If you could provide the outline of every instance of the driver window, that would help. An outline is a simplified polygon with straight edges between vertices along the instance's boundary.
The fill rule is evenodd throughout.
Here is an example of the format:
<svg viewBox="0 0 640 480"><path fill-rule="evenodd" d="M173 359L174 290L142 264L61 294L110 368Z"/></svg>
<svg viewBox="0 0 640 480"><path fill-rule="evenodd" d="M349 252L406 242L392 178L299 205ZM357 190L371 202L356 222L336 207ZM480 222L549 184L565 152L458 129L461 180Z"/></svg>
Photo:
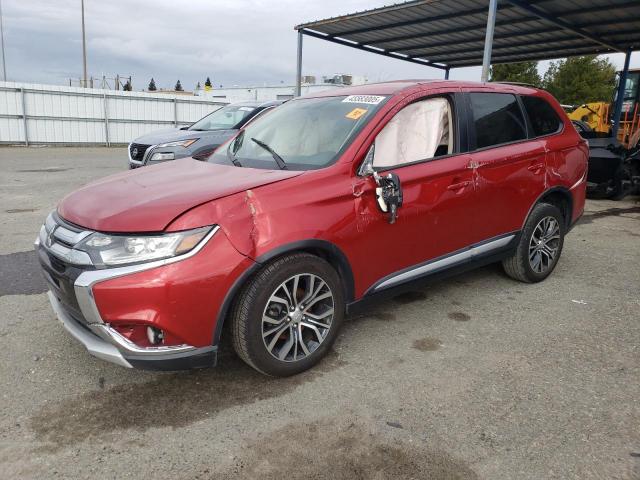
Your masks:
<svg viewBox="0 0 640 480"><path fill-rule="evenodd" d="M453 143L452 116L449 101L444 98L431 98L410 104L396 114L376 137L375 146L374 167L391 167L429 159L453 153Z"/></svg>

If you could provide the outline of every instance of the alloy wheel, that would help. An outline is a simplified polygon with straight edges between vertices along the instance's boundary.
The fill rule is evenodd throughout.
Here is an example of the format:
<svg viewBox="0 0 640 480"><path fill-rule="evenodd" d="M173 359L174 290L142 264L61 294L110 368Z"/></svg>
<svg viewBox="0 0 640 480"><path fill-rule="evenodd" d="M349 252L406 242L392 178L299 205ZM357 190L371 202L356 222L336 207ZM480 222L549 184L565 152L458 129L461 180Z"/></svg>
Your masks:
<svg viewBox="0 0 640 480"><path fill-rule="evenodd" d="M294 362L304 359L313 353L325 339L330 329L334 313L334 298L331 290L327 283L318 276L310 273L301 273L293 276L281 283L273 292L267 302L262 315L262 338L267 351L278 360L288 362Z"/></svg>
<svg viewBox="0 0 640 480"><path fill-rule="evenodd" d="M548 216L540 220L534 229L529 244L529 262L533 271L537 273L544 273L552 267L558 252L560 241L560 226L556 218Z"/></svg>

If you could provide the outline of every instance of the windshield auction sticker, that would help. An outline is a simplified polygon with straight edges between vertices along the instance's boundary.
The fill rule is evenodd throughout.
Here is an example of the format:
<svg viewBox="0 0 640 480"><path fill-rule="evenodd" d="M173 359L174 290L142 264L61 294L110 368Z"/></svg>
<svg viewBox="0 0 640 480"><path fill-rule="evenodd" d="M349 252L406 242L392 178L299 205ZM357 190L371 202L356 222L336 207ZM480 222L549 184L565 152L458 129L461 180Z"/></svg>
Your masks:
<svg viewBox="0 0 640 480"><path fill-rule="evenodd" d="M377 105L387 97L382 96L368 95L351 95L342 100L343 103L356 103Z"/></svg>
<svg viewBox="0 0 640 480"><path fill-rule="evenodd" d="M367 111L366 109L360 108L355 108L345 115L345 117L354 120L356 120L363 116Z"/></svg>

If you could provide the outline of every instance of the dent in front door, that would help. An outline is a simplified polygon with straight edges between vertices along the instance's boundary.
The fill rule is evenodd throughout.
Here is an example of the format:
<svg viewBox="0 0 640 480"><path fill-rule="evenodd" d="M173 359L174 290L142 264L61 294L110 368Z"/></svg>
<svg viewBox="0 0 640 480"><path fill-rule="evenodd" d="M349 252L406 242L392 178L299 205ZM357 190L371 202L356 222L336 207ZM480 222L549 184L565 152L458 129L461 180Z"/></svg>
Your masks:
<svg viewBox="0 0 640 480"><path fill-rule="evenodd" d="M404 166L390 170L399 176L403 193L403 205L398 210L396 223L390 225L386 215L378 207L375 193L376 185L372 176L363 178L355 177L353 186L355 217L358 235L357 261L365 262L367 266L362 282L370 286L387 275L473 244L476 237L474 214L472 209L475 193L473 181L473 171L469 168L470 156L462 154Z"/></svg>

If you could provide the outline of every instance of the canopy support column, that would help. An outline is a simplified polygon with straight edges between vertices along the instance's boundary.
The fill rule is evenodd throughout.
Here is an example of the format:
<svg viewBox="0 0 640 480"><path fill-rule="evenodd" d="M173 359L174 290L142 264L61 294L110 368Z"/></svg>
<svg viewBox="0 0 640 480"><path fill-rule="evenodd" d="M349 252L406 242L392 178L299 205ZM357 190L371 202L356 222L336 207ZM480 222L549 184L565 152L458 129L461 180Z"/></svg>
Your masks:
<svg viewBox="0 0 640 480"><path fill-rule="evenodd" d="M295 96L297 97L301 96L302 72L302 57L303 35L302 30L298 30L297 49L297 64L296 77Z"/></svg>
<svg viewBox="0 0 640 480"><path fill-rule="evenodd" d="M491 63L492 48L494 33L497 8L497 0L490 0L488 15L484 49L482 70L481 79L482 82L487 82L489 77L489 71Z"/></svg>
<svg viewBox="0 0 640 480"><path fill-rule="evenodd" d="M631 50L626 53L625 59L624 66L619 79L619 83L616 98L615 108L614 108L612 136L615 138L617 138L622 111L624 92L626 81L628 76L629 64L630 66Z"/></svg>
<svg viewBox="0 0 640 480"><path fill-rule="evenodd" d="M446 68L445 70L445 74L444 79L447 80L449 79L450 69L451 68Z"/></svg>

